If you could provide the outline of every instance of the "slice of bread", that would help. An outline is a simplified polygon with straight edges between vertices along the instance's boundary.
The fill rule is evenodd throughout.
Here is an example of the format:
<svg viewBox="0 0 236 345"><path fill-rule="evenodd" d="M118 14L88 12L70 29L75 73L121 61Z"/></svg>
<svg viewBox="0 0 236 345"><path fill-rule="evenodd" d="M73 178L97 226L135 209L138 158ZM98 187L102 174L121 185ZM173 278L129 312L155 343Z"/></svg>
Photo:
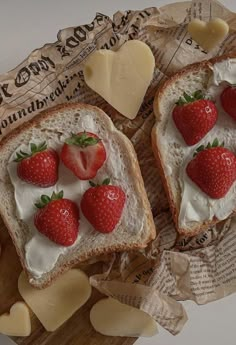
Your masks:
<svg viewBox="0 0 236 345"><path fill-rule="evenodd" d="M226 197L217 201L211 199L204 193L190 180L185 172L187 163L193 158L193 154L198 146L212 142L216 136L220 142L225 142L225 147L230 148L235 154L236 150L236 122L229 115L225 113L221 106L219 97L220 93L226 86L226 82L219 83L219 86L213 84L213 72L215 68L222 68L223 64L227 70L227 64L232 58L236 69L236 55L224 56L210 60L190 65L173 75L166 81L162 85L157 92L154 101L154 112L157 119L152 131L152 143L153 149L162 178L170 206L177 231L181 234L188 236L192 236L210 227L231 215L235 214L236 210L236 199L234 189L235 183L231 188ZM219 113L217 123L209 133L197 144L191 147L187 146L175 125L172 118L172 112L174 107L180 96L185 92L190 94L200 89L208 95L215 101ZM217 218L216 214L210 215L210 207L209 210L209 217L203 216L198 209L194 209L194 215L192 219L188 215L188 222L183 220L183 216L190 212L190 207L183 190L183 183L187 191L188 187L192 204L196 206L195 202L198 197L202 205L198 205L202 212L208 212L208 205L213 202L215 206L224 211L225 206L223 199L232 197L232 202L234 206L230 213L224 218L224 216Z"/></svg>
<svg viewBox="0 0 236 345"><path fill-rule="evenodd" d="M149 202L146 193L135 151L131 143L127 137L115 128L110 118L99 108L85 104L67 104L54 107L38 115L30 121L12 132L0 142L0 213L8 229L15 246L23 267L29 278L30 283L37 288L47 287L56 277L76 264L96 256L117 251L125 251L145 247L149 241L155 238L156 232ZM90 228L88 232L82 229L78 231L82 234L74 246L68 248L66 252L60 255L54 267L49 271L39 276L26 265L25 245L33 236L32 230L27 222L17 217L17 209L13 186L8 172L9 162L12 158L13 153L23 144L29 145L30 142L39 141L60 142L62 147L64 138L69 137L71 132L76 133L84 130L92 131L98 135L103 141L107 151L107 159L94 180L98 182L109 175L112 183L119 186L125 191L127 199L120 222L115 230L108 234L102 234ZM63 172L68 176L68 180L76 177L63 166ZM82 195L78 189L78 197L76 201L79 206ZM48 188L43 188L43 194L47 194ZM31 204L35 203L35 198L31 196ZM89 188L88 181L76 181L80 183L87 183ZM63 197L67 197L66 190Z"/></svg>

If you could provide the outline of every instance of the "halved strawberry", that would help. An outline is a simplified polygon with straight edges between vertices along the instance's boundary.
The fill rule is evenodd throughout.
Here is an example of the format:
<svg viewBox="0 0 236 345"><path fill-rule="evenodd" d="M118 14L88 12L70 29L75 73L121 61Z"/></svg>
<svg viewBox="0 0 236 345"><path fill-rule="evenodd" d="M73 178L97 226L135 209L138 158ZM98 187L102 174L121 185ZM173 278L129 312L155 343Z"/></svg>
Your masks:
<svg viewBox="0 0 236 345"><path fill-rule="evenodd" d="M31 153L26 153L21 150L16 153L16 158L14 161L18 163L17 168L17 173L19 178L28 183L44 188L55 185L58 179L58 171L59 159L58 155L56 151L47 147L46 142L42 142L39 146L33 143L30 144Z"/></svg>
<svg viewBox="0 0 236 345"><path fill-rule="evenodd" d="M34 219L34 223L38 231L47 237L52 241L60 245L66 246L70 246L74 243L77 238L79 229L79 211L78 207L75 202L68 199L63 198L63 191L61 191L57 194L53 192L52 196L42 195L40 201L34 205L39 209L35 215Z"/></svg>
<svg viewBox="0 0 236 345"><path fill-rule="evenodd" d="M194 183L197 184L200 189L212 198L216 199L223 198L227 193L236 179L236 157L233 152L223 147L223 142L220 146L216 138L211 145L209 142L206 148L204 145L200 146L195 154L195 158L190 161L187 166L186 170L187 174Z"/></svg>
<svg viewBox="0 0 236 345"><path fill-rule="evenodd" d="M213 102L204 98L204 96L200 90L198 90L192 95L185 93L183 95L178 101L173 111L173 119L176 126L182 135L187 145L191 146L197 143L212 129L215 124L217 120L218 112L216 107Z"/></svg>
<svg viewBox="0 0 236 345"><path fill-rule="evenodd" d="M106 159L106 151L104 146L101 140L96 134L89 132L81 132L77 134L72 134L72 136L66 140L62 148L61 155L61 159L65 166L73 172L75 176L82 180L86 180L94 178L96 176L97 172L102 166Z"/></svg>

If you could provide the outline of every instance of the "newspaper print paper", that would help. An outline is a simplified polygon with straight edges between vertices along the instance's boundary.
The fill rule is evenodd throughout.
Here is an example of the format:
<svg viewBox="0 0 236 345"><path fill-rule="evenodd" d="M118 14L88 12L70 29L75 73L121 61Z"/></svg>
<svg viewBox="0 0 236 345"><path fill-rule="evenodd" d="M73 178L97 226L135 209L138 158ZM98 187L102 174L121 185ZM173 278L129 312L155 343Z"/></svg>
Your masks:
<svg viewBox="0 0 236 345"><path fill-rule="evenodd" d="M92 23L85 25L63 29L58 34L58 40L32 52L18 67L0 77L0 140L10 131L32 118L38 113L60 103L81 101L99 106L110 115L117 128L121 130L132 140L138 156L153 214L159 232L158 236L145 250L134 253L113 254L104 265L104 271L90 277L92 285L107 295L115 297L121 301L143 309L155 318L161 325L174 334L180 332L187 319L186 313L180 301L190 299L201 305L220 298L236 291L236 219L229 220L192 238L177 237L169 212L169 208L151 149L150 132L155 120L152 109L153 99L158 85L174 72L191 63L227 53L236 52L236 14L231 12L218 2L207 0L189 2L175 3L159 8L148 8L141 11L116 12L112 19L102 13L97 13ZM132 122L120 115L100 97L88 88L84 82L83 69L85 59L98 48L117 50L126 40L138 39L148 44L152 50L156 61L156 67L153 80L148 90L138 116ZM230 27L229 35L222 44L209 54L191 39L187 31L187 23L193 18L208 20L214 17L219 17L227 21Z"/></svg>

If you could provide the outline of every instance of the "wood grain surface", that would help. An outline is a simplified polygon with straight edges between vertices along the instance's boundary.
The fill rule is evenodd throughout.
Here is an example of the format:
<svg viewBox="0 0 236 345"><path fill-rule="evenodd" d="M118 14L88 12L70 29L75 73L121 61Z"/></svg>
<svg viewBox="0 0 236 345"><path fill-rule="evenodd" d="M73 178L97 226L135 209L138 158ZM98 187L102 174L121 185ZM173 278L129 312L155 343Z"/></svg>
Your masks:
<svg viewBox="0 0 236 345"><path fill-rule="evenodd" d="M109 337L103 336L96 332L91 325L89 319L89 313L93 304L103 296L97 290L93 289L92 295L88 302L80 309L63 325L56 331L51 333L46 331L33 313L31 311L32 332L29 337L14 337L12 338L18 345L112 345L130 345L134 343L137 338ZM0 315L6 312L9 312L11 306L16 302L22 299L18 292L17 285L18 278L22 269L13 244L9 236L7 231L0 218L0 244L1 248L0 257ZM87 273L92 273L97 267L91 266L86 269Z"/></svg>

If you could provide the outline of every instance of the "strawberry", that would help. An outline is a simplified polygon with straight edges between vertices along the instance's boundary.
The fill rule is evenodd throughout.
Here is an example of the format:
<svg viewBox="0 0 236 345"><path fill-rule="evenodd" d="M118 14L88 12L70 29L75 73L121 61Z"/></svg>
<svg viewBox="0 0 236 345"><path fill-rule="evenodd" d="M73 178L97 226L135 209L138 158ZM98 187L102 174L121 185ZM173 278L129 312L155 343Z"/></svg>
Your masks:
<svg viewBox="0 0 236 345"><path fill-rule="evenodd" d="M52 241L60 245L66 246L70 246L74 243L77 238L79 229L79 210L77 205L72 201L68 199L63 198L63 191L61 191L57 194L53 192L51 198L46 195L41 195L41 202L34 205L39 209L34 217L34 223L39 232L46 236Z"/></svg>
<svg viewBox="0 0 236 345"><path fill-rule="evenodd" d="M182 94L184 98L180 97L174 108L172 116L176 126L182 135L187 145L191 146L197 143L212 129L215 124L217 120L218 114L217 109L213 102L209 100L204 99L203 93L199 90L192 95L188 95L187 93Z"/></svg>
<svg viewBox="0 0 236 345"><path fill-rule="evenodd" d="M209 142L206 148L203 145L198 148L194 159L189 162L186 169L187 174L194 183L197 184L200 189L212 198L216 199L223 198L227 193L236 179L236 157L233 152L223 147L222 143L220 147L217 139L215 139L212 144L212 146Z"/></svg>
<svg viewBox="0 0 236 345"><path fill-rule="evenodd" d="M56 151L47 148L46 142L44 142L39 145L32 143L30 145L31 153L26 153L20 150L20 151L16 153L16 158L14 161L18 163L17 168L17 173L19 178L24 181L31 184L41 187L47 187L55 185L58 179L58 172L59 158Z"/></svg>
<svg viewBox="0 0 236 345"><path fill-rule="evenodd" d="M124 207L126 197L124 192L119 186L109 185L110 181L109 179L105 179L101 185L97 185L90 181L91 188L88 189L84 194L81 201L81 209L84 215L97 231L104 233L108 233L114 230L115 227L119 221Z"/></svg>
<svg viewBox="0 0 236 345"><path fill-rule="evenodd" d="M236 119L236 86L230 86L223 90L220 97L222 106L226 113L230 115L235 121Z"/></svg>
<svg viewBox="0 0 236 345"><path fill-rule="evenodd" d="M61 159L65 166L69 169L81 180L87 180L95 177L98 171L101 167L106 159L106 151L101 139L97 138L99 137L93 133L87 132L81 132L77 134L72 134L72 136L66 140L62 148L61 155Z"/></svg>

